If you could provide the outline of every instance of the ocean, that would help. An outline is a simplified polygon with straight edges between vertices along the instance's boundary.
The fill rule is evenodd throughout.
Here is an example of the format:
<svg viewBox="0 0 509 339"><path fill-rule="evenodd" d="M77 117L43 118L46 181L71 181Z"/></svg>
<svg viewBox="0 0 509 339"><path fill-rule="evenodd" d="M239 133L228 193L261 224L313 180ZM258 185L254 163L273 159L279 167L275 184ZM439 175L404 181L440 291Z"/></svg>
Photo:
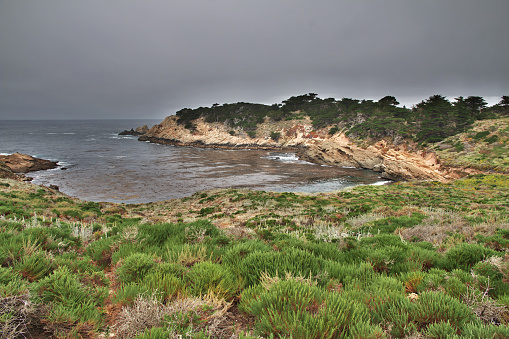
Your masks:
<svg viewBox="0 0 509 339"><path fill-rule="evenodd" d="M381 184L386 182L376 172L351 168L341 168L318 165L300 160L294 153L256 150L230 150L162 145L139 141L134 136L118 136L119 132L146 124L151 127L162 120L90 120L0 121L0 154L9 154L18 152L49 160L58 161L59 167L53 170L33 172L28 174L36 184L57 185L63 193L89 201L104 201L122 203L145 203L186 197L203 190L218 188L246 188L282 192L328 192L361 184Z"/></svg>

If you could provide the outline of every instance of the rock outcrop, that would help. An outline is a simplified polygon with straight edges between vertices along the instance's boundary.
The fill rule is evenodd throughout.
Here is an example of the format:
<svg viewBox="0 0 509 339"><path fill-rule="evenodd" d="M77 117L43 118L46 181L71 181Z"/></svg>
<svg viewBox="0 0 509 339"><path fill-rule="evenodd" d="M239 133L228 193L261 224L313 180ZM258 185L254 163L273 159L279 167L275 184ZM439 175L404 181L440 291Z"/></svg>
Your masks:
<svg viewBox="0 0 509 339"><path fill-rule="evenodd" d="M17 178L15 173L13 173L11 169L3 162L0 161L0 179L15 179Z"/></svg>
<svg viewBox="0 0 509 339"><path fill-rule="evenodd" d="M52 169L57 167L57 162L36 158L25 154L15 153L10 155L0 155L0 162L3 162L12 172L17 173L26 173L35 171Z"/></svg>
<svg viewBox="0 0 509 339"><path fill-rule="evenodd" d="M131 130L125 130L119 133L119 135L125 135L140 136L146 134L149 130L148 126L146 124L144 125L135 129L131 128Z"/></svg>
<svg viewBox="0 0 509 339"><path fill-rule="evenodd" d="M443 182L453 179L459 178L462 174L458 171L443 167L434 153L416 149L406 144L395 146L383 140L363 148L351 140L343 133L339 132L331 136L328 129L314 129L309 119L274 122L267 121L257 126L255 137L249 137L247 133L241 129L233 129L222 123L208 123L201 119L194 120L192 128L186 128L177 122L177 116L169 116L161 123L152 127L149 131L139 138L139 140L165 144L198 146L203 147L233 148L274 149L294 149L302 160L333 166L363 168L380 172L382 177L392 180L438 180ZM272 137L277 134L277 138Z"/></svg>

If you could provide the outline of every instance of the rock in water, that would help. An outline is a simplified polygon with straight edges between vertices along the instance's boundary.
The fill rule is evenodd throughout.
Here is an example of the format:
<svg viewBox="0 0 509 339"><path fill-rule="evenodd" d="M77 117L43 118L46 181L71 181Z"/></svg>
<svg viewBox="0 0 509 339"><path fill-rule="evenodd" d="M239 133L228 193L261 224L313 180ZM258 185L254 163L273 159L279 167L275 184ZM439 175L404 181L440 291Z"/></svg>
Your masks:
<svg viewBox="0 0 509 339"><path fill-rule="evenodd" d="M149 129L147 125L142 125L144 126L138 127L135 129L131 128L131 130L124 130L124 131L119 133L119 135L128 135L137 136L141 136L145 134L149 131Z"/></svg>
<svg viewBox="0 0 509 339"><path fill-rule="evenodd" d="M0 156L0 162L3 162L12 172L17 173L24 173L42 170L52 169L57 167L57 162L36 158L25 154L15 153L10 155L4 156Z"/></svg>

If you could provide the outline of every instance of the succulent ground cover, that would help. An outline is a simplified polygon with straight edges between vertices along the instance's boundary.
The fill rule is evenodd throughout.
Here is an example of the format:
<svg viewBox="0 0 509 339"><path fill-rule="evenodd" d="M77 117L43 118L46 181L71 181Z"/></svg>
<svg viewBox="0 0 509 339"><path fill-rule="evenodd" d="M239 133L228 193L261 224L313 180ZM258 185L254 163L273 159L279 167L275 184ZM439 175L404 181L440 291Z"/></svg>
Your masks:
<svg viewBox="0 0 509 339"><path fill-rule="evenodd" d="M429 182L398 183L386 186L361 186L333 193L308 195L231 189L200 192L188 198L156 203L133 205L86 202L71 198L50 189L8 179L0 180L0 330L3 338L23 337L128 338L276 338L281 337L304 338L503 338L509 336L509 178L505 175L477 175L449 183Z"/></svg>

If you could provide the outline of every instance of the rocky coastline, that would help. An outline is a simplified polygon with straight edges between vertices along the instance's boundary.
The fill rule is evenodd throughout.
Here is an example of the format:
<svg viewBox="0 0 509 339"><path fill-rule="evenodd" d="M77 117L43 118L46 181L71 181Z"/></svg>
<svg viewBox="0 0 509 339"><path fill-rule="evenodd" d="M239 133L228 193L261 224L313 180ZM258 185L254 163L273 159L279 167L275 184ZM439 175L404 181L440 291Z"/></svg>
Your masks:
<svg viewBox="0 0 509 339"><path fill-rule="evenodd" d="M57 162L33 157L29 155L18 153L7 155L0 155L0 178L18 179L19 180L29 181L33 179L24 175L26 173L57 168L58 166Z"/></svg>
<svg viewBox="0 0 509 339"><path fill-rule="evenodd" d="M220 123L208 123L201 119L196 119L193 123L193 129L186 128L177 122L177 117L169 116L161 123L151 128L137 139L141 141L172 145L211 148L271 150L294 151L302 160L330 166L362 168L380 172L382 178L397 181L422 180L436 180L442 182L450 181L475 172L469 169L444 167L434 152L419 149L413 145L405 144L395 145L383 140L367 145L360 145L346 136L345 131L339 131L330 136L328 128L315 130L309 119L305 119L297 121L265 122L258 127L254 138L241 130L232 131L227 125ZM275 132L279 137L275 140L269 136Z"/></svg>

